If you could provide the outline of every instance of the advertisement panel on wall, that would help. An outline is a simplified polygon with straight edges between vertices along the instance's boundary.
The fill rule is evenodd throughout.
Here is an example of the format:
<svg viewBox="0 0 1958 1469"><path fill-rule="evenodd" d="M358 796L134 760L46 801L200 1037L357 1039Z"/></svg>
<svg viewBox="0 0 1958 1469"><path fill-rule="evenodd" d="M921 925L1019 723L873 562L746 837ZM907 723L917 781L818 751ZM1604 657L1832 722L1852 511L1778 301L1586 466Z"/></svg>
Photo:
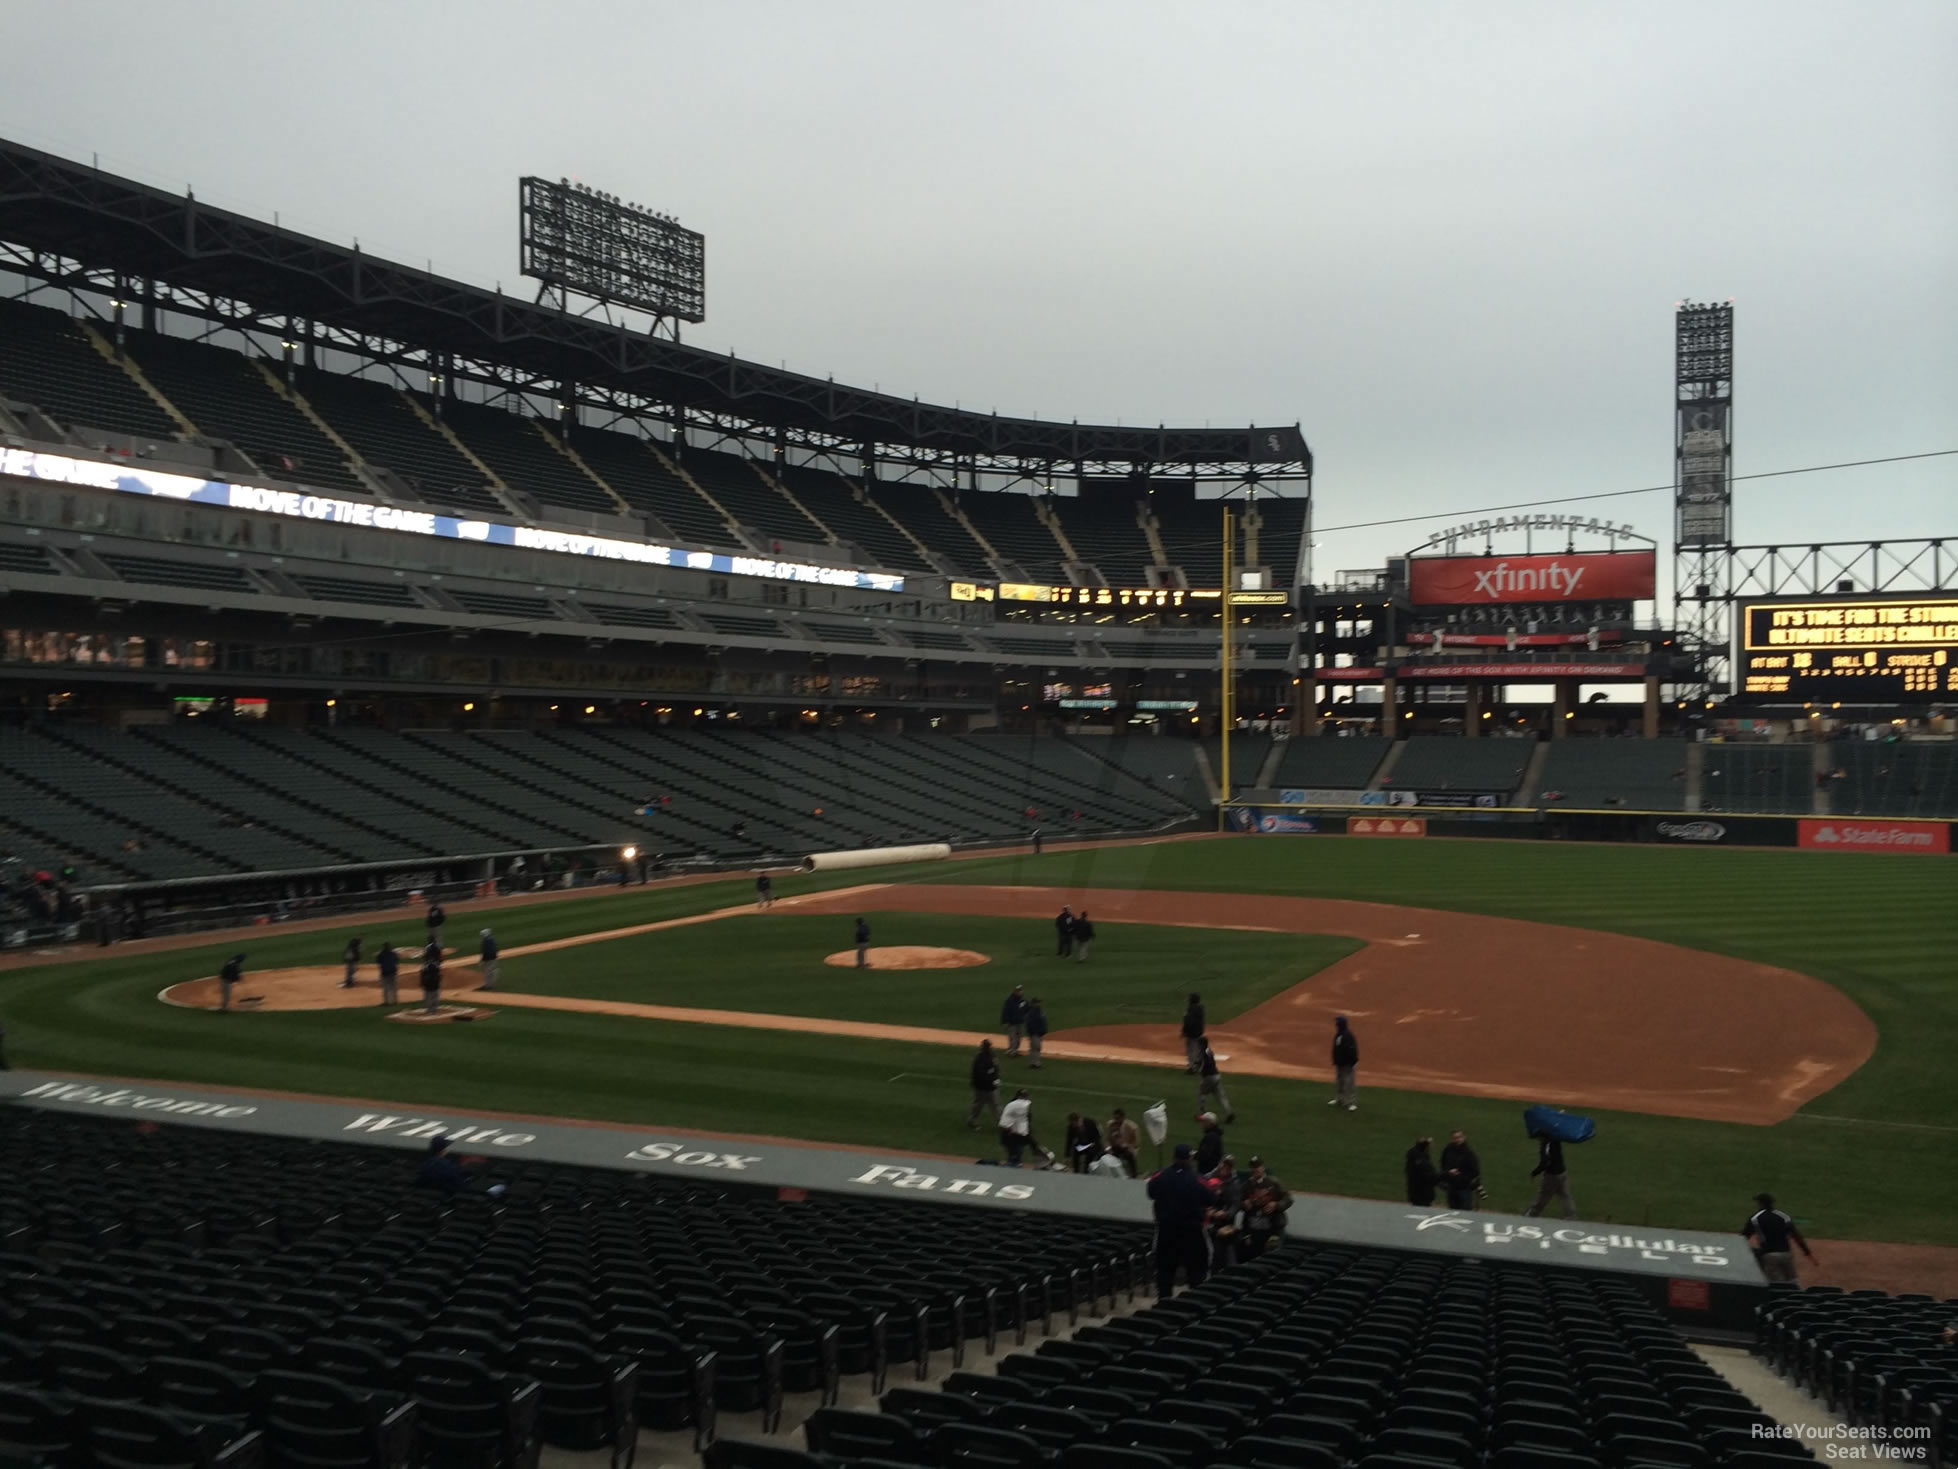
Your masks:
<svg viewBox="0 0 1958 1469"><path fill-rule="evenodd" d="M1923 854L1947 854L1951 851L1949 825L1941 822L1898 821L1861 818L1805 819L1798 824L1798 846L1808 850L1889 852Z"/></svg>
<svg viewBox="0 0 1958 1469"><path fill-rule="evenodd" d="M1414 605L1490 605L1571 601L1602 601L1651 599L1656 591L1656 550L1639 550L1541 555L1412 557L1409 562L1409 596Z"/></svg>
<svg viewBox="0 0 1958 1469"><path fill-rule="evenodd" d="M1269 807L1234 807L1229 810L1229 823L1232 829L1240 832L1262 834L1315 834L1323 830L1318 818L1300 815L1295 812Z"/></svg>

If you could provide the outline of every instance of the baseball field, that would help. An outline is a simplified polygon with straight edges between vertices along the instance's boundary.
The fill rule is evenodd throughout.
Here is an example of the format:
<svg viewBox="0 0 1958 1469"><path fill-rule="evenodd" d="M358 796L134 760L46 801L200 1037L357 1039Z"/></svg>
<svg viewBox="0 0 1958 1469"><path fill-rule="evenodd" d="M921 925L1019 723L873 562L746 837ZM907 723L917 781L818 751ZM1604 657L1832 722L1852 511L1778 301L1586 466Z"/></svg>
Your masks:
<svg viewBox="0 0 1958 1469"><path fill-rule="evenodd" d="M1184 1073L1176 1026L1190 991L1202 993L1236 1117L1227 1139L1239 1158L1258 1151L1294 1189L1396 1198L1411 1139L1463 1127L1481 1156L1492 1209L1526 1203L1534 1154L1518 1113L1537 1101L1595 1116L1598 1137L1569 1153L1573 1191L1585 1218L1647 1225L1734 1229L1759 1189L1775 1191L1815 1237L1958 1245L1958 867L1921 857L1512 842L1226 837L1016 854L776 880L774 909L758 914L747 878L457 904L447 929L450 986L472 986L477 928L491 924L504 951L498 992L463 997L487 1013L471 1024L391 1024L374 988L337 991L339 951L350 936L420 945L420 911L173 946L157 941L62 961L27 956L0 974L0 1010L15 1067L665 1126L971 1157L998 1151L966 1128L968 1058L1016 983L1041 997L1052 1030L1040 1070L1009 1060L1005 1085L1033 1088L1040 1130L1057 1139L1066 1113L1168 1101L1174 1136L1194 1136L1195 1080ZM1348 1014L1361 1045L1359 1110L1326 1107L1333 1015ZM858 915L871 921L873 948L965 952L963 967L852 969L851 931ZM1093 913L1098 936L1087 963L1057 958L1052 918L1064 902ZM196 984L233 952L247 953L241 1011L213 1013Z"/></svg>

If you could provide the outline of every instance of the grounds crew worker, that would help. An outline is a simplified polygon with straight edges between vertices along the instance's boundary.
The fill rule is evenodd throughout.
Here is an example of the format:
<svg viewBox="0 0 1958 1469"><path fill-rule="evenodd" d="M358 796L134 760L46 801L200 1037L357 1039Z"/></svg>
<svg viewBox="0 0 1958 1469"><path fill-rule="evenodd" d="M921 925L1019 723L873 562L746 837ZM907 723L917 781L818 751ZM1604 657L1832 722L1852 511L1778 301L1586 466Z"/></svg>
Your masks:
<svg viewBox="0 0 1958 1469"><path fill-rule="evenodd" d="M432 939L423 950L420 977L425 1012L432 1014L438 1010L440 1001L442 953L440 943Z"/></svg>
<svg viewBox="0 0 1958 1469"><path fill-rule="evenodd" d="M1000 1113L999 1090L1001 1075L990 1039L983 1039L971 1063L970 1080L973 1095L968 1118L968 1129L978 1130L981 1108L989 1109L997 1121Z"/></svg>
<svg viewBox="0 0 1958 1469"><path fill-rule="evenodd" d="M1189 995L1188 1004L1182 1023L1181 1032L1186 1046L1187 1069L1192 1075L1199 1071L1203 1038L1206 1034L1205 1011L1199 994L1193 992Z"/></svg>
<svg viewBox="0 0 1958 1469"><path fill-rule="evenodd" d="M345 971L341 988L354 988L356 973L361 959L363 940L362 936L357 935L348 942L343 953Z"/></svg>
<svg viewBox="0 0 1958 1469"><path fill-rule="evenodd" d="M1074 919L1070 905L1064 907L1054 921L1057 934L1057 957L1067 957L1071 952L1074 936Z"/></svg>
<svg viewBox="0 0 1958 1469"><path fill-rule="evenodd" d="M242 953L232 955L221 968L219 976L221 991L220 1010L230 1010L233 987L242 980L242 966L246 956Z"/></svg>
<svg viewBox="0 0 1958 1469"><path fill-rule="evenodd" d="M376 961L382 995L381 1004L385 1006L398 1003L398 991L397 980L399 961L398 953L390 941L384 941L376 957Z"/></svg>
<svg viewBox="0 0 1958 1469"><path fill-rule="evenodd" d="M1359 1056L1356 1040L1345 1015L1335 1017L1335 1031L1331 1053L1336 1081L1336 1094L1327 1104L1350 1111L1357 1109L1355 1074Z"/></svg>
<svg viewBox="0 0 1958 1469"><path fill-rule="evenodd" d="M498 955L499 947L490 929L486 927L480 931L480 954L482 978L481 989L487 991L495 990L499 973Z"/></svg>
<svg viewBox="0 0 1958 1469"><path fill-rule="evenodd" d="M859 916L856 921L854 935L856 954L856 968L868 968L867 952L871 937L870 925L864 917Z"/></svg>
<svg viewBox="0 0 1958 1469"><path fill-rule="evenodd" d="M1561 1141L1546 1131L1534 1134L1539 1143L1539 1163L1530 1176L1540 1179L1536 1197L1523 1213L1530 1218L1540 1216L1552 1198L1558 1200L1562 1218L1576 1218L1577 1211L1569 1188Z"/></svg>
<svg viewBox="0 0 1958 1469"><path fill-rule="evenodd" d="M1776 1208L1774 1196L1768 1193L1756 1195L1757 1211L1747 1221L1740 1233L1751 1243L1765 1279L1771 1283L1796 1284L1798 1279L1791 1244L1799 1246L1803 1254L1812 1264L1816 1260L1807 1242L1790 1216Z"/></svg>
<svg viewBox="0 0 1958 1469"><path fill-rule="evenodd" d="M1016 985L1002 1004L1000 1018L1008 1043L1007 1055L1018 1056L1030 1007L1025 995L1023 986Z"/></svg>

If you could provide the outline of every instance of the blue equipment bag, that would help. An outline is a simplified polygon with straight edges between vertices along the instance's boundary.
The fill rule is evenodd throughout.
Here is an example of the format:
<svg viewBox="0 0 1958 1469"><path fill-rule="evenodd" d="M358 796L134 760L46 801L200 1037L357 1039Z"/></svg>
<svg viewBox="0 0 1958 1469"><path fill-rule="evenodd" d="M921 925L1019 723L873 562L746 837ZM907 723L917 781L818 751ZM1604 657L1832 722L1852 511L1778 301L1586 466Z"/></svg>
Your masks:
<svg viewBox="0 0 1958 1469"><path fill-rule="evenodd" d="M1561 1142L1574 1144L1591 1140L1596 1130L1593 1120L1587 1117L1567 1113L1549 1106L1537 1105L1524 1109L1523 1118L1528 1134L1546 1133Z"/></svg>

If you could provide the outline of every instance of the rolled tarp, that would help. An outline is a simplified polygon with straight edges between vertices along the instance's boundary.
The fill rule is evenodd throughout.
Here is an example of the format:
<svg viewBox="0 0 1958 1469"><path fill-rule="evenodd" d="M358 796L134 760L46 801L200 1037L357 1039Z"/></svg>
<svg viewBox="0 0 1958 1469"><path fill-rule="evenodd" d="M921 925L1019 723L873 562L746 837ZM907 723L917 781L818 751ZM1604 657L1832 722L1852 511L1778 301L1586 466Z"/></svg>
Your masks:
<svg viewBox="0 0 1958 1469"><path fill-rule="evenodd" d="M952 855L950 844L939 843L850 850L813 854L802 859L798 869L804 873L850 869L907 863L946 860Z"/></svg>

